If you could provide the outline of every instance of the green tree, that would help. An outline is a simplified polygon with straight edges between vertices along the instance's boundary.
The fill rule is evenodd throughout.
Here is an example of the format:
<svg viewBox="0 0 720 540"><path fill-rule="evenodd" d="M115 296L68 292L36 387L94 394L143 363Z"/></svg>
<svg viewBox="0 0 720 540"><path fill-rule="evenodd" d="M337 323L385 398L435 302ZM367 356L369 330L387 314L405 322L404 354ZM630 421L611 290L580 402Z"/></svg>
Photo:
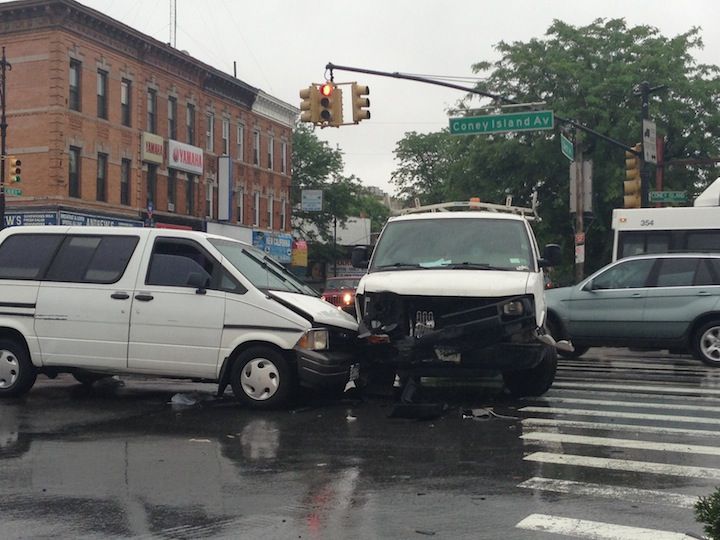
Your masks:
<svg viewBox="0 0 720 540"><path fill-rule="evenodd" d="M501 59L494 62L481 61L473 66L474 72L486 76L476 90L504 96L521 103L543 102L556 113L630 146L641 140L641 101L634 91L637 84L647 80L652 86L666 85L666 89L650 95L650 116L657 121L659 134L666 136L666 160L720 155L720 80L718 67L698 64L691 53L703 46L697 27L669 39L650 26L628 27L623 19L598 19L586 26L575 27L555 20L543 38L495 45ZM418 196L423 201L450 200L478 196L487 201L502 202L506 195L514 195L514 204L527 204L533 190L537 190L542 221L536 228L541 242L561 241L569 268L574 251L568 202L569 188L568 160L559 152L558 128L554 131L455 137L445 131L421 136L411 133L398 143L396 153L401 164L392 178L404 196ZM584 158L593 160L593 218L587 227L587 271L591 271L609 261L611 247L610 232L612 208L623 207L624 151L611 143L582 134ZM693 196L718 175L718 168L668 166L665 172L665 189L688 190ZM459 102L460 109L471 109L472 94Z"/></svg>

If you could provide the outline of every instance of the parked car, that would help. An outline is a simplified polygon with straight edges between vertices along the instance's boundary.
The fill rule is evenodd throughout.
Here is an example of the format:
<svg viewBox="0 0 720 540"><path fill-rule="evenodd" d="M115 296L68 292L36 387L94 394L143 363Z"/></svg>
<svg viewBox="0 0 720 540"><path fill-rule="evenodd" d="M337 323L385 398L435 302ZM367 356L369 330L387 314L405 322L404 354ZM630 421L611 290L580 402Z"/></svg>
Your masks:
<svg viewBox="0 0 720 540"><path fill-rule="evenodd" d="M357 321L322 301L317 293L255 247L225 237L193 231L146 228L49 226L45 227L9 227L0 232L0 398L18 396L30 390L38 374L52 376L65 371L84 383L103 376L128 373L217 382L219 395L230 385L236 399L255 408L269 408L285 404L297 383L313 388L343 389L349 378L354 357Z"/></svg>
<svg viewBox="0 0 720 540"><path fill-rule="evenodd" d="M345 277L331 277L326 280L326 285L322 293L322 298L332 304L355 316L355 293L361 276L347 276Z"/></svg>
<svg viewBox="0 0 720 540"><path fill-rule="evenodd" d="M655 350L688 351L707 365L720 367L720 255L693 253L678 254L657 254L628 257L610 264L575 286L550 289L545 291L548 313L547 327L555 339L571 339L575 352L558 351L562 356L578 357L594 346L618 346Z"/></svg>

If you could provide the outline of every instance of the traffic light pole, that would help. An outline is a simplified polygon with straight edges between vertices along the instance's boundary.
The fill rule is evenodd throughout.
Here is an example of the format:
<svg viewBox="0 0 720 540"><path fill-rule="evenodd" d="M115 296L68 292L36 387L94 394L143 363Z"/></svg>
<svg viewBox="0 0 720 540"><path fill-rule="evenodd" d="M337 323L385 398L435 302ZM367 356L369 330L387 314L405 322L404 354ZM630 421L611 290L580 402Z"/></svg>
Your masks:
<svg viewBox="0 0 720 540"><path fill-rule="evenodd" d="M657 91L666 87L666 85L662 85L651 87L648 81L643 81L634 89L634 95L641 95L641 141L645 135L642 133L643 127L643 120L649 120L649 97L650 93ZM649 164L645 161L644 156L641 156L641 207L649 207L650 173L650 169Z"/></svg>
<svg viewBox="0 0 720 540"><path fill-rule="evenodd" d="M6 137L7 133L6 110L6 70L11 69L11 65L7 62L5 54L5 48L3 45L2 50L2 57L0 61L0 154L0 230L5 229L5 185L6 151Z"/></svg>

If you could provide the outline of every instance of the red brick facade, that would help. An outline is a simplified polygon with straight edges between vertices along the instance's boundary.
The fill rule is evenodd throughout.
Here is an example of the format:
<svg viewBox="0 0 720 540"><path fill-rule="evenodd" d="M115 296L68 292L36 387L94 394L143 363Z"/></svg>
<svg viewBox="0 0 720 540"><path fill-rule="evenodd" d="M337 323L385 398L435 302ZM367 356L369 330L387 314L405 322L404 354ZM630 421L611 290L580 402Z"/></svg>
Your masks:
<svg viewBox="0 0 720 540"><path fill-rule="evenodd" d="M22 0L0 4L0 39L12 68L6 76L7 125L7 154L22 159L22 183L6 186L22 188L22 196L6 196L7 211L38 208L62 208L132 220L144 220L151 201L155 222L205 229L208 223L218 221L218 196L218 157L226 153L231 157L230 219L223 222L279 232L290 231L290 191L292 130L296 109L173 48L71 0ZM203 174L193 174L169 168L167 150L170 138L197 147L203 152ZM142 162L143 132L152 132L163 139L164 155L161 163ZM194 135L188 128L188 110L194 109ZM71 153L77 152L77 176L73 176ZM121 177L124 171L129 184L122 196ZM176 116L173 129L170 115Z"/></svg>

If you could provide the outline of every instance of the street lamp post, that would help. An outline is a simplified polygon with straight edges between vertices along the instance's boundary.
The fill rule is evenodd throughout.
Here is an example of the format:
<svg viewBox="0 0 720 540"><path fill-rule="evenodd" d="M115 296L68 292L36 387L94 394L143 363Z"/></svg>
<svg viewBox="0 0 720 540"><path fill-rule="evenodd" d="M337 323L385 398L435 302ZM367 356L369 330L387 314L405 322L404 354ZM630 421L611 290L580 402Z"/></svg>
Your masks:
<svg viewBox="0 0 720 540"><path fill-rule="evenodd" d="M11 65L7 62L5 54L5 48L3 45L2 50L2 57L0 61L0 153L1 166L0 167L0 231L5 227L5 179L6 143L7 126L6 117L6 71L11 69Z"/></svg>

